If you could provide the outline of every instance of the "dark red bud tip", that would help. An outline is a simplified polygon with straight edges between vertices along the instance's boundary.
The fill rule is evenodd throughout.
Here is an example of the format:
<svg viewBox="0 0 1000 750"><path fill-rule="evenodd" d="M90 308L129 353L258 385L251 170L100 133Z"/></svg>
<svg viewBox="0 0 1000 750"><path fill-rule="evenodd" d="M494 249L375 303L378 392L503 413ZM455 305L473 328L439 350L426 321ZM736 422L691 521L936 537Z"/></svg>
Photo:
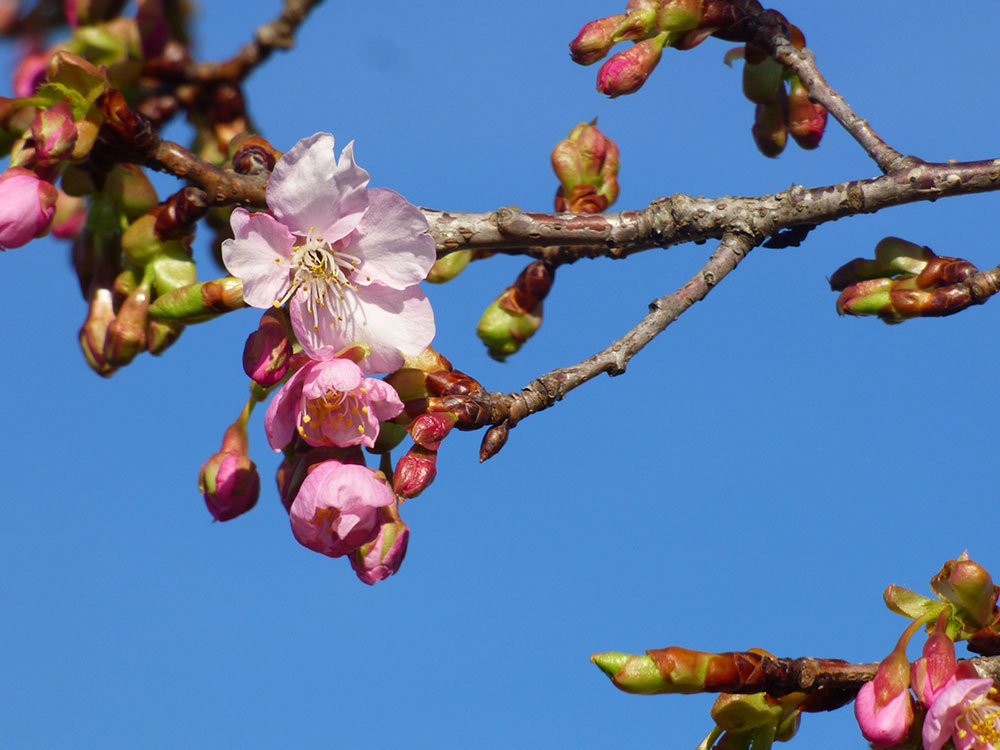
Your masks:
<svg viewBox="0 0 1000 750"><path fill-rule="evenodd" d="M409 429L411 437L415 443L431 450L437 450L441 442L455 425L457 418L453 414L441 412L422 414L415 418Z"/></svg>
<svg viewBox="0 0 1000 750"><path fill-rule="evenodd" d="M415 444L404 456L400 458L396 465L393 477L393 488L396 494L402 499L409 499L417 496L432 483L436 475L436 469L437 451L428 449Z"/></svg>

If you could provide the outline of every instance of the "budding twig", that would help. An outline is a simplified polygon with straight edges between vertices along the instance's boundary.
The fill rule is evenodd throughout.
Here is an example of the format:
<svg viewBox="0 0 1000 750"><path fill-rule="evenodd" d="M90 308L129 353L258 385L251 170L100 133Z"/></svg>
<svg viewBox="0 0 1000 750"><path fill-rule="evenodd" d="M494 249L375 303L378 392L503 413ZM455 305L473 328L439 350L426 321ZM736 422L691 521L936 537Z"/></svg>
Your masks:
<svg viewBox="0 0 1000 750"><path fill-rule="evenodd" d="M864 149L885 174L907 164L907 159L913 157L905 157L886 143L871 127L868 121L858 116L842 97L828 83L817 67L814 54L807 48L797 49L786 36L784 24L770 10L749 19L754 31L754 43L768 50L777 60L796 74L808 90L810 99L823 105L826 109Z"/></svg>

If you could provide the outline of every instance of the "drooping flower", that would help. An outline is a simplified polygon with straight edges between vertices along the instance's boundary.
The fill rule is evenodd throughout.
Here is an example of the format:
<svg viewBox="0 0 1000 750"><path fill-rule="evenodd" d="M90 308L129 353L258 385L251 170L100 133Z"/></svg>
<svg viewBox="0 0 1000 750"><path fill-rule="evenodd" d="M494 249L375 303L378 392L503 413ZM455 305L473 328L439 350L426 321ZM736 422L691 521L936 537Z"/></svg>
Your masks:
<svg viewBox="0 0 1000 750"><path fill-rule="evenodd" d="M940 750L950 738L954 743L956 750L998 750L1000 746L1000 704L997 700L997 689L991 679L963 679L955 682L941 693L930 707L922 728L922 737L925 750Z"/></svg>
<svg viewBox="0 0 1000 750"><path fill-rule="evenodd" d="M395 390L384 381L365 377L359 366L349 359L332 356L329 351L323 351L320 359L310 359L296 371L275 395L269 405L265 417L265 428L270 445L278 451L290 442L296 430L309 445L346 447L359 444L372 448L379 433L379 422L399 415L404 407Z"/></svg>
<svg viewBox="0 0 1000 750"><path fill-rule="evenodd" d="M875 678L863 685L855 700L855 715L862 733L875 747L888 748L897 745L907 736L914 720L913 702L909 689L911 668L905 653L907 643L917 628L924 623L918 619L907 627L892 652L880 662Z"/></svg>
<svg viewBox="0 0 1000 750"><path fill-rule="evenodd" d="M348 555L377 537L380 525L379 509L393 503L395 499L391 490L372 470L363 466L343 464L333 459L314 466L303 482L290 508L290 523L295 538L307 548L332 557Z"/></svg>
<svg viewBox="0 0 1000 750"><path fill-rule="evenodd" d="M0 175L0 249L7 249L19 247L47 231L54 213L58 192L54 186L40 178L30 170L20 167L10 167Z"/></svg>
<svg viewBox="0 0 1000 750"><path fill-rule="evenodd" d="M362 364L365 372L391 372L401 366L405 355L417 356L434 338L434 322L430 303L417 284L425 278L435 258L435 246L424 215L396 192L383 188L367 189L369 175L354 163L352 142L342 152L338 161L333 152L333 135L320 132L299 142L276 163L267 187L266 198L270 213L251 213L239 207L232 212L231 223L235 238L224 242L222 252L227 269L242 280L244 299L251 306L263 308L288 302L293 330L307 353L313 356L326 347L338 350L359 341L372 350Z"/></svg>
<svg viewBox="0 0 1000 750"><path fill-rule="evenodd" d="M202 493L207 507L216 521L228 521L252 509L258 500L260 484L258 472L254 463L247 454L248 446L246 422L251 412L246 408L238 420L227 428L220 450L211 456L201 468L199 474L199 489Z"/></svg>

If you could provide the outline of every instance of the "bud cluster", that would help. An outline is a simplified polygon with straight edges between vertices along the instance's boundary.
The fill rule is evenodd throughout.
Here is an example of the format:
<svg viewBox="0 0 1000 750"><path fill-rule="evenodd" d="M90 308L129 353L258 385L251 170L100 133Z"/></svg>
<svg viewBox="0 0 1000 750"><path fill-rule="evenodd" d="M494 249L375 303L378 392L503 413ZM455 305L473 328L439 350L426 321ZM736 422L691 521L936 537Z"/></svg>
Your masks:
<svg viewBox="0 0 1000 750"><path fill-rule="evenodd" d="M831 290L842 292L835 303L839 315L874 315L891 325L915 317L945 316L956 313L975 303L969 281L979 271L972 263L959 258L937 256L929 248L894 237L886 237L875 247L875 259L856 258L837 269L830 279Z"/></svg>

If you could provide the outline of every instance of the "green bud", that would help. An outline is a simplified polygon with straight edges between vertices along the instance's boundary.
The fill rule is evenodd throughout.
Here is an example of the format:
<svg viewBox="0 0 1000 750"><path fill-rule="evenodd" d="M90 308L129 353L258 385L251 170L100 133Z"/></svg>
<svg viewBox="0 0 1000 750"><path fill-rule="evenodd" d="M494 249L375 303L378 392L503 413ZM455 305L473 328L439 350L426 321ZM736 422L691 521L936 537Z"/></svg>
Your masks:
<svg viewBox="0 0 1000 750"><path fill-rule="evenodd" d="M46 69L46 83L41 86L35 96L48 101L47 106L66 99L71 105L75 119L84 119L96 100L109 89L110 85L105 72L81 56L66 50L59 50L50 57Z"/></svg>
<svg viewBox="0 0 1000 750"><path fill-rule="evenodd" d="M638 694L654 694L680 692L672 689L671 683L666 682L652 659L647 656L630 655L616 652L593 654L589 659L606 674L618 688L626 692Z"/></svg>
<svg viewBox="0 0 1000 750"><path fill-rule="evenodd" d="M159 355L175 342L185 328L184 324L176 321L168 321L153 319L148 319L146 329L147 350L154 355Z"/></svg>
<svg viewBox="0 0 1000 750"><path fill-rule="evenodd" d="M242 296L242 285L239 279L230 276L215 280L191 284L174 290L158 297L149 308L149 316L166 320L175 320L190 324L205 321L223 313L242 308L246 306Z"/></svg>
<svg viewBox="0 0 1000 750"><path fill-rule="evenodd" d="M469 250L457 250L437 259L431 268L427 276L427 281L433 283L444 283L455 278L463 271L470 261L473 251Z"/></svg>
<svg viewBox="0 0 1000 750"><path fill-rule="evenodd" d="M155 189L143 170L139 166L132 164L117 164L110 172L106 179L103 192L113 197L129 221L133 221L141 217L158 204L159 200Z"/></svg>
<svg viewBox="0 0 1000 750"><path fill-rule="evenodd" d="M490 356L499 361L504 361L506 357L518 351L522 346L542 325L542 306L541 302L530 313L513 313L502 305L507 290L489 306L483 314L477 326L477 334L487 347Z"/></svg>
<svg viewBox="0 0 1000 750"><path fill-rule="evenodd" d="M726 730L743 731L766 725L776 725L783 711L782 706L768 697L766 693L746 694L747 695L723 693L717 698L710 713L716 724Z"/></svg>
<svg viewBox="0 0 1000 750"><path fill-rule="evenodd" d="M163 243L161 252L149 261L148 265L153 274L153 286L157 297L185 286L194 284L197 279L196 266L183 243L179 241L171 241Z"/></svg>
<svg viewBox="0 0 1000 750"><path fill-rule="evenodd" d="M766 104L772 103L776 100L778 89L782 84L784 69L772 56L766 56L760 62L752 63L746 60L743 71L743 91L746 98L755 103Z"/></svg>
<svg viewBox="0 0 1000 750"><path fill-rule="evenodd" d="M932 578L930 584L933 591L941 598L957 606L960 614L964 615L974 630L992 623L995 617L995 609L1000 589L994 585L989 574L982 566L968 558L966 551L957 559L946 562L939 573Z"/></svg>

